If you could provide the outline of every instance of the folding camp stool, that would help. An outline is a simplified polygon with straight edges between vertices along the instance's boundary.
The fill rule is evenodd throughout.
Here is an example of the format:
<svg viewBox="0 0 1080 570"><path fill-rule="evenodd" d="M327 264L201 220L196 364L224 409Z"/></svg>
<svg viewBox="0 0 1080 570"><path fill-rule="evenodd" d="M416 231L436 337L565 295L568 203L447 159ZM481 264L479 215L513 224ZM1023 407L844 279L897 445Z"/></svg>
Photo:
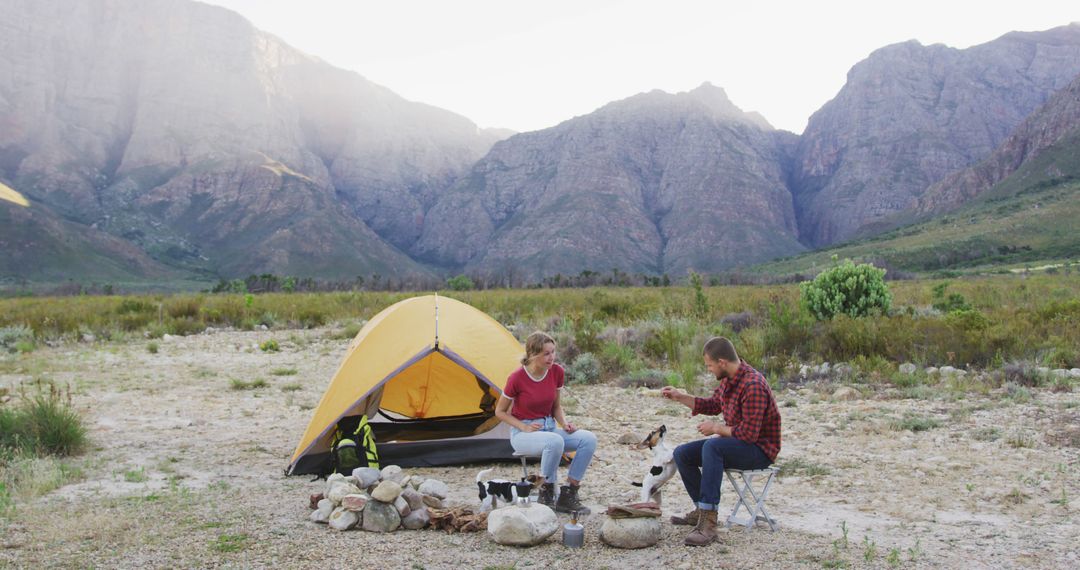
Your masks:
<svg viewBox="0 0 1080 570"><path fill-rule="evenodd" d="M515 451L512 456L520 458L522 467L522 478L527 479L529 475L527 464L528 459L532 458L540 461L542 457L540 453L534 454L519 451Z"/></svg>
<svg viewBox="0 0 1080 570"><path fill-rule="evenodd" d="M778 529L778 522L768 514L765 508L765 502L772 482L779 469L774 466L759 470L743 470L731 469L725 470L725 474L737 493L738 499L727 520L726 526L730 528L733 524L738 524L746 527L747 531L752 530L757 521L767 522L772 532ZM754 483L756 478L764 478L764 483L759 492L755 490ZM740 508L744 508L749 515L744 518L737 516Z"/></svg>

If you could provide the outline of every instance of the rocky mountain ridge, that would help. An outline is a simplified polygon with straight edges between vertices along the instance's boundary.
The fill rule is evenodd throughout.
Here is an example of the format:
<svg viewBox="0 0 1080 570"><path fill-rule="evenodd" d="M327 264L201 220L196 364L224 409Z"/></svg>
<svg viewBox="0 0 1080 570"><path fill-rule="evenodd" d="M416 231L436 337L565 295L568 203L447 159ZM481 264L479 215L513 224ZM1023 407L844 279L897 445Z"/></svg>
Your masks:
<svg viewBox="0 0 1080 570"><path fill-rule="evenodd" d="M359 76L297 51L228 10L185 0L0 0L0 181L31 200L28 208L0 199L0 278L169 279L178 274L217 278L269 272L335 279L369 275L434 278L448 272L463 272L520 283L588 271L682 275L688 270L715 272L834 243L908 212L933 212L971 199L1007 168L1031 154L1021 132L1051 140L1054 125L1023 120L1080 74L1080 23L1041 32L1014 33L964 50L908 42L884 47L853 67L843 90L812 117L802 136L773 129L761 115L739 110L719 87L707 84L685 93L643 92L542 131L518 134L479 129L465 117L405 99ZM978 172L963 170L988 158L998 165Z"/></svg>

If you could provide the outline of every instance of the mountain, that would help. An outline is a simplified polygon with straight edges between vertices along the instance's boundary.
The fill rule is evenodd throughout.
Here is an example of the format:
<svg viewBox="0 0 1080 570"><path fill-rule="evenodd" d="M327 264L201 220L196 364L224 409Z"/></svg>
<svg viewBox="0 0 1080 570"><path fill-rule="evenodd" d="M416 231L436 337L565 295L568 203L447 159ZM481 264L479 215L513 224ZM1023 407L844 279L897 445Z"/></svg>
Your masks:
<svg viewBox="0 0 1080 570"><path fill-rule="evenodd" d="M423 104L410 102L354 73L337 69L290 47L228 10L185 0L0 0L0 180L29 198L31 207L79 226L81 232L103 232L136 245L159 262L189 271L231 276L263 271L339 278L374 272L390 276L430 273L402 252L418 238L424 215L442 189L479 159L500 135L479 129L466 118ZM122 265L134 259L122 249L106 248L98 252ZM64 259L47 257L38 260L53 272L67 268ZM28 227L0 226L0 239L27 233ZM63 232L71 225L53 225L51 231Z"/></svg>
<svg viewBox="0 0 1080 570"><path fill-rule="evenodd" d="M1008 195L1035 186L1047 186L1061 181L1080 179L1080 74L1069 85L1054 94L1050 99L1028 118L986 159L972 167L950 175L927 190L920 198L917 212L924 215L947 211L979 197Z"/></svg>
<svg viewBox="0 0 1080 570"><path fill-rule="evenodd" d="M966 168L987 157L1033 111L1080 72L1080 23L1041 32L1012 32L990 42L962 50L939 45L923 46L914 41L883 47L852 68L840 93L812 116L799 142L792 184L802 241L815 247L834 243L852 237L862 228L902 211L913 209L926 189L952 172Z"/></svg>
<svg viewBox="0 0 1080 570"><path fill-rule="evenodd" d="M549 129L517 135L495 145L490 152L444 194L428 214L423 233L411 252L419 259L442 266L508 279L535 279L560 273L573 276L584 270L684 274L686 270L713 271L801 251L786 171L797 136L773 129L760 115L739 110L720 88L706 84L694 90L673 95L655 90L622 100Z"/></svg>

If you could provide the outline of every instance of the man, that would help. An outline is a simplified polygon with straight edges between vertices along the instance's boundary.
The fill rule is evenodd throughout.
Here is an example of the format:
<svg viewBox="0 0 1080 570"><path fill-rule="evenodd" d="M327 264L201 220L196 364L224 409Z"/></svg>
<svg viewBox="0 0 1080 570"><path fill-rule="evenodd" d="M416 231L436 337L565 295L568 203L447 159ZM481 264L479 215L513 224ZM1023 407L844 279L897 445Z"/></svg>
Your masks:
<svg viewBox="0 0 1080 570"><path fill-rule="evenodd" d="M722 413L725 422L705 421L698 426L698 432L710 437L681 445L674 451L674 459L686 489L697 508L684 516L672 516L671 522L678 525L696 525L685 541L686 546L704 546L716 540L717 510L724 470L732 468L750 470L765 468L772 464L780 450L781 436L781 420L773 394L763 375L739 359L731 340L715 336L704 344L703 359L706 367L721 383L710 398L697 398L671 386L662 388L663 397L682 403L692 410L692 415Z"/></svg>

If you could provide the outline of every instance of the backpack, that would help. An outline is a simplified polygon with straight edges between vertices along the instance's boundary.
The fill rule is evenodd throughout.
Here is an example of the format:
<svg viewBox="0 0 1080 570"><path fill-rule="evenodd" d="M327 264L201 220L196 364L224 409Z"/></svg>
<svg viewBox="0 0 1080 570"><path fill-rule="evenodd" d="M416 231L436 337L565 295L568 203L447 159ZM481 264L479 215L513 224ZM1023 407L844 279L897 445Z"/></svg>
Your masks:
<svg viewBox="0 0 1080 570"><path fill-rule="evenodd" d="M361 467L379 468L378 454L375 442L374 433L365 415L345 417L339 421L330 453L330 471L347 475L351 475L354 469Z"/></svg>

